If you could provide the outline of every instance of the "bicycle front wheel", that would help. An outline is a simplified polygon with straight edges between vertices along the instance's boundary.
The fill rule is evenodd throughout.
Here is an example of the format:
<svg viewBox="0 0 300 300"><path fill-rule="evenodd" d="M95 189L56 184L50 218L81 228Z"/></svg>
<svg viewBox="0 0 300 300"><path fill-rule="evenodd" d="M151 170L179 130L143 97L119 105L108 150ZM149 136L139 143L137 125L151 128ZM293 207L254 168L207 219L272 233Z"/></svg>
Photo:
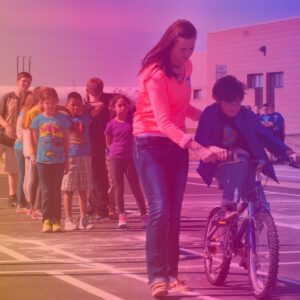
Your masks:
<svg viewBox="0 0 300 300"><path fill-rule="evenodd" d="M222 226L218 225L218 213L220 209L218 207L213 209L210 213L208 217L204 240L204 263L205 271L208 281L212 284L216 285L220 285L224 283L228 274L231 261L231 253L229 243L230 241L228 240L230 233L228 225Z"/></svg>
<svg viewBox="0 0 300 300"><path fill-rule="evenodd" d="M250 235L252 234L252 241L249 246L249 278L252 288L254 294L257 299L263 299L271 295L276 285L278 271L279 255L279 243L277 230L273 219L271 215L265 212L260 212L253 217L253 230L251 230ZM252 244L254 240L255 245Z"/></svg>

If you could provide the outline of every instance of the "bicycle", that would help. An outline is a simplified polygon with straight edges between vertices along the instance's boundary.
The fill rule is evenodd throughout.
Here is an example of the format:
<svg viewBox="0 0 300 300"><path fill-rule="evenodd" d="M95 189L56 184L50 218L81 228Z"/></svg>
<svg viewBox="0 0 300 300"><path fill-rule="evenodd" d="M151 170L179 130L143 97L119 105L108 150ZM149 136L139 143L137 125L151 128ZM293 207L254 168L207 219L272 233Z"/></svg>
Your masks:
<svg viewBox="0 0 300 300"><path fill-rule="evenodd" d="M273 292L276 285L278 271L279 255L279 242L277 230L272 216L270 212L270 206L266 199L262 182L261 173L263 166L267 163L277 163L279 160L268 162L256 160L249 160L249 162L256 164L256 175L254 191L245 202L243 202L229 218L220 218L220 207L213 208L208 217L205 233L204 244L204 264L206 276L209 282L214 285L220 285L224 283L227 277L233 255L241 257L240 266L248 270L248 276L254 296L258 299L263 299L269 297ZM287 161L290 166L298 168L290 159L280 158L281 161Z"/></svg>

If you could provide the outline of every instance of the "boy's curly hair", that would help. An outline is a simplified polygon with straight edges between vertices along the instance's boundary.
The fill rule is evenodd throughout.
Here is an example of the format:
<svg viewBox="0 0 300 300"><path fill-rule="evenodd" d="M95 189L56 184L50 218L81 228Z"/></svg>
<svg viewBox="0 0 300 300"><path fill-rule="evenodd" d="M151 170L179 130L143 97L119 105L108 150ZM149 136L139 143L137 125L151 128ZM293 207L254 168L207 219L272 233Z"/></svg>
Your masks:
<svg viewBox="0 0 300 300"><path fill-rule="evenodd" d="M242 101L244 97L245 93L246 86L240 81L235 77L231 75L227 75L227 76L220 78L214 85L212 91L212 96L216 101L231 102L235 101L238 99Z"/></svg>

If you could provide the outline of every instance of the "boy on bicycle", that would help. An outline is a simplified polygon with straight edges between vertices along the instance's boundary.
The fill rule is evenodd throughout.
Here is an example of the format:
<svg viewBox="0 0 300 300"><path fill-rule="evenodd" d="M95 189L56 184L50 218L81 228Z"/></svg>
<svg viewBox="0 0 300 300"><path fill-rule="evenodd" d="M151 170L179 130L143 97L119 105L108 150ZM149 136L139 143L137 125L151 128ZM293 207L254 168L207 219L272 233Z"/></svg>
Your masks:
<svg viewBox="0 0 300 300"><path fill-rule="evenodd" d="M235 154L234 156L238 158L238 162L229 164L222 164L221 162L209 163L200 162L197 171L208 186L211 184L213 177L215 177L223 187L223 193L221 207L222 211L225 215L226 210L234 210L233 201L239 201L240 198L245 199L250 195L254 188L255 174L255 166L248 161L249 158L267 161L268 157L266 153L265 148L276 156L292 156L295 160L295 153L282 141L276 137L262 124L254 113L242 105L245 91L245 85L233 76L229 75L218 80L215 84L212 90L212 95L216 102L205 109L202 114L198 126L195 137L196 141L205 147L217 147L220 149L226 149ZM263 169L263 173L278 182L273 166L270 164L266 164Z"/></svg>

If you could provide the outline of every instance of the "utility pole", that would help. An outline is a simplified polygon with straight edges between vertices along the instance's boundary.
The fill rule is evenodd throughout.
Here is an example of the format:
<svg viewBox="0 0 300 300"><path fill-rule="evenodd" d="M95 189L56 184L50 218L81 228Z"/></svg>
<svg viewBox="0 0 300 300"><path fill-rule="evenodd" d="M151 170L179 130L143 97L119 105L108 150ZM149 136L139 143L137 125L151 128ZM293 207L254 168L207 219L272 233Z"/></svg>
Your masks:
<svg viewBox="0 0 300 300"><path fill-rule="evenodd" d="M25 60L26 56L23 56L23 70L22 70L24 73L25 69Z"/></svg>
<svg viewBox="0 0 300 300"><path fill-rule="evenodd" d="M29 56L29 67L28 65L29 69L28 72L31 73L31 56Z"/></svg>
<svg viewBox="0 0 300 300"><path fill-rule="evenodd" d="M16 58L17 62L16 60L17 64L17 76L19 72L19 57L21 56L17 56Z"/></svg>
<svg viewBox="0 0 300 300"><path fill-rule="evenodd" d="M19 69L19 65L20 61L19 60L21 56L17 56L16 59L16 70L18 75L20 71L21 73L21 66ZM24 72L26 68L26 60L27 56L22 56L22 71ZM31 73L31 64L32 56L29 56L28 59L28 73L32 74Z"/></svg>

